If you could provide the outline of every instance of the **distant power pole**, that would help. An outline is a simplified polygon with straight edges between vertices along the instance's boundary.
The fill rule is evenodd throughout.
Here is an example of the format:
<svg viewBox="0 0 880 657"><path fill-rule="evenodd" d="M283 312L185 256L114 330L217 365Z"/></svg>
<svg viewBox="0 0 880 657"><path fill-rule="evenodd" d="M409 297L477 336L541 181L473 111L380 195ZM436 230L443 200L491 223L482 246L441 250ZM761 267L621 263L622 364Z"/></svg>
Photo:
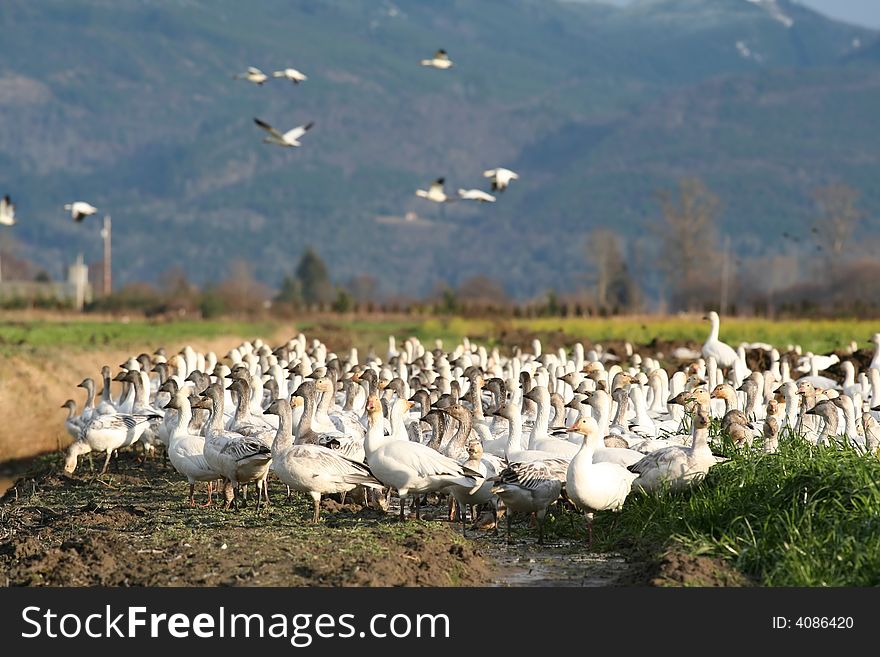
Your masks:
<svg viewBox="0 0 880 657"><path fill-rule="evenodd" d="M105 297L110 294L112 290L112 272L111 241L111 219L110 215L105 215L101 232L101 236L103 239L103 293Z"/></svg>

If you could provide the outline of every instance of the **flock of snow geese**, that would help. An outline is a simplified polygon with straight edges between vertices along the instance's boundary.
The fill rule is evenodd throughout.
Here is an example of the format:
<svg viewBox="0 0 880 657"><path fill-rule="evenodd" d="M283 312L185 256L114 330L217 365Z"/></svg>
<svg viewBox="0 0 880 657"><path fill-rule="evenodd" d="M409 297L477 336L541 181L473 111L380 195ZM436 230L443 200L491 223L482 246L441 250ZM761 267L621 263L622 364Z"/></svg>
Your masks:
<svg viewBox="0 0 880 657"><path fill-rule="evenodd" d="M713 455L710 422L717 417L728 436L744 450L777 451L782 429L814 444L837 440L876 457L880 435L875 407L880 403L880 333L872 336L876 351L872 365L856 379L854 366L847 360L843 384L815 372L834 360L809 354L792 358L765 344L730 346L718 340L719 317L711 312L711 332L701 351L675 354L690 357L670 376L656 357L635 354L629 345L621 357L577 342L569 351L545 352L537 339L530 350L515 348L509 357L464 340L450 351L409 338L399 347L392 335L384 358L371 354L363 361L355 348L342 355L301 334L275 348L258 340L243 343L221 358L186 347L178 353L141 354L126 361L115 375L104 366L100 396L91 377L79 383L87 395L82 412L68 399L66 428L74 440L66 452L64 471L74 473L80 455L104 451L103 475L115 451L141 443L146 453L161 447L175 470L189 483L189 503L195 507L195 485L205 481L209 506L214 490L222 491L226 510L247 500L247 486L254 484L257 510L269 502L267 480L273 475L291 490L308 494L314 503L312 522L319 522L321 496L355 494L366 504L389 511L392 491L398 494L400 518L405 519L407 497L417 519L423 498L430 492L448 498L450 521L456 513L466 534L468 513L476 525L478 508L496 532L499 507L505 509L508 541L512 513L535 514L541 542L547 509L560 499L586 514L591 533L593 512L620 509L633 492L648 493L691 486L725 458ZM765 371L747 369L746 348L768 349L772 365ZM111 394L112 382L122 384L118 396Z"/></svg>
<svg viewBox="0 0 880 657"><path fill-rule="evenodd" d="M417 189L416 195L437 203L448 203L459 200L483 203L496 201L496 196L487 192L476 188L458 188L458 196L452 196L446 193L444 188L445 178L440 177L431 184L428 190ZM299 147L303 144L300 140L314 125L314 120L285 131L279 130L258 117L254 117L254 123L268 134L262 142L285 147ZM484 177L490 179L490 187L493 192L500 192L506 189L512 180L518 179L518 174L510 169L498 167L483 172ZM64 205L64 209L68 211L75 222L82 222L86 217L96 214L99 209L85 201L78 200ZM9 194L5 194L0 200L0 225L12 226L16 223L15 206ZM246 72L234 75L232 79L242 79L261 87L271 77L256 66L248 66ZM431 59L420 60L422 66L443 70L450 69L454 65L445 50L439 49ZM272 77L287 80L296 85L309 79L303 72L291 67L272 72Z"/></svg>

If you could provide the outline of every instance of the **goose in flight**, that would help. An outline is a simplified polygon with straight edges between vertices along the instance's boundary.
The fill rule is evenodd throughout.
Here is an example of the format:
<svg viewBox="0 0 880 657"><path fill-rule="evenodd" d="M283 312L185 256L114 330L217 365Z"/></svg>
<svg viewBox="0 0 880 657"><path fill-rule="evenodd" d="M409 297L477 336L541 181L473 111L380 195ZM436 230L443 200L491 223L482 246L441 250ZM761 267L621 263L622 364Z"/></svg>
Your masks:
<svg viewBox="0 0 880 657"><path fill-rule="evenodd" d="M258 118L254 118L254 122L260 127L269 133L268 137L264 138L263 142L288 147L297 147L302 145L298 140L314 125L313 121L303 125L294 128L284 133L277 130L267 123Z"/></svg>
<svg viewBox="0 0 880 657"><path fill-rule="evenodd" d="M93 215L97 212L97 208L86 202L82 201L75 201L75 202L64 205L64 209L70 211L72 217L76 222L80 222L87 216Z"/></svg>
<svg viewBox="0 0 880 657"><path fill-rule="evenodd" d="M439 203L451 202L455 200L447 195L444 189L445 178L441 177L432 183L427 191L420 189L416 190L415 194L420 197Z"/></svg>
<svg viewBox="0 0 880 657"><path fill-rule="evenodd" d="M249 66L246 73L242 74L238 74L234 76L234 79L243 79L261 86L269 77L257 67Z"/></svg>
<svg viewBox="0 0 880 657"><path fill-rule="evenodd" d="M486 202L496 202L496 197L481 190L477 189L460 189L458 191L459 198L463 200L471 200L483 203Z"/></svg>
<svg viewBox="0 0 880 657"><path fill-rule="evenodd" d="M10 197L7 193L0 201L0 225L8 225L10 226L15 224L15 206L12 202Z"/></svg>
<svg viewBox="0 0 880 657"><path fill-rule="evenodd" d="M423 59L419 62L423 66L433 67L439 69L447 69L452 67L453 63L444 49L439 49L431 59Z"/></svg>
<svg viewBox="0 0 880 657"><path fill-rule="evenodd" d="M505 168L499 167L500 168L490 169L483 172L483 176L491 179L491 187L493 191L502 191L507 188L511 181L512 180L518 179L518 174L511 170Z"/></svg>
<svg viewBox="0 0 880 657"><path fill-rule="evenodd" d="M297 84L308 79L306 75L296 69L288 67L282 70L273 71L273 77L280 78L285 78L291 81L295 84Z"/></svg>

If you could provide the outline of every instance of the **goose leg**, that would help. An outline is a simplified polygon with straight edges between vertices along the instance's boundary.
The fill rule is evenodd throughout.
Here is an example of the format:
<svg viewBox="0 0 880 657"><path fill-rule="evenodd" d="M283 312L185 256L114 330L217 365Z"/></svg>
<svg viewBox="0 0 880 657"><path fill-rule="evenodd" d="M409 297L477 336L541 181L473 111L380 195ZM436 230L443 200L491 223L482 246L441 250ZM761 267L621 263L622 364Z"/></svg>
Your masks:
<svg viewBox="0 0 880 657"><path fill-rule="evenodd" d="M318 496L313 496L313 506L314 504L312 523L316 525L319 521L320 511L320 495L316 495Z"/></svg>
<svg viewBox="0 0 880 657"><path fill-rule="evenodd" d="M189 488L189 504L192 508L196 506L195 497L195 483L190 483Z"/></svg>
<svg viewBox="0 0 880 657"><path fill-rule="evenodd" d="M344 507L346 495L346 491L342 491L341 493L340 500L341 500L340 505Z"/></svg>
<svg viewBox="0 0 880 657"><path fill-rule="evenodd" d="M497 536L498 534L498 512L497 505L493 504L490 501L490 506L493 517L494 523L494 535Z"/></svg>
<svg viewBox="0 0 880 657"><path fill-rule="evenodd" d="M200 505L200 508L206 508L212 505L212 501L213 481L207 482L208 486L208 491L207 500L205 504Z"/></svg>
<svg viewBox="0 0 880 657"><path fill-rule="evenodd" d="M544 513L536 514L539 530L539 535L538 544L544 545L544 522L546 518L546 509L542 512Z"/></svg>
<svg viewBox="0 0 880 657"><path fill-rule="evenodd" d="M466 537L466 515L467 505L463 505L457 504L461 521L463 537ZM473 510L472 515L473 517Z"/></svg>
<svg viewBox="0 0 880 657"><path fill-rule="evenodd" d="M416 520L420 520L420 509L421 497L420 495L416 495L414 499L415 507L415 512Z"/></svg>
<svg viewBox="0 0 880 657"><path fill-rule="evenodd" d="M105 460L101 471L100 474L101 475L105 474L108 468L112 454L112 450L107 450Z"/></svg>
<svg viewBox="0 0 880 657"><path fill-rule="evenodd" d="M511 543L511 514L509 509L506 509L505 513L506 519L506 540L508 547Z"/></svg>
<svg viewBox="0 0 880 657"><path fill-rule="evenodd" d="M405 496L401 496L400 499L400 512L399 519L401 522L405 521Z"/></svg>

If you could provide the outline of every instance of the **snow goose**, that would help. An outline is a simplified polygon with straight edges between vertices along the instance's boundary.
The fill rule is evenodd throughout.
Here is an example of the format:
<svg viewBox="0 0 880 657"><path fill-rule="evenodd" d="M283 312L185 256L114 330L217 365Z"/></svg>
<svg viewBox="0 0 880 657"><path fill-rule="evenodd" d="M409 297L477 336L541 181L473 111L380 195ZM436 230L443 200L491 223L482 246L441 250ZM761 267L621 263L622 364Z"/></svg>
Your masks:
<svg viewBox="0 0 880 657"><path fill-rule="evenodd" d="M838 410L833 401L825 399L819 401L811 408L806 411L806 415L812 415L820 417L824 420L823 426L816 440L815 444L819 445L823 444L832 437L838 436L838 429L839 419Z"/></svg>
<svg viewBox="0 0 880 657"><path fill-rule="evenodd" d="M566 495L578 509L585 513L588 519L589 537L589 544L592 545L592 520L594 511L609 510L619 510L630 493L632 482L639 476L620 464L605 462L594 463L593 454L601 443L596 421L588 422L586 418L581 418L569 429L583 436L583 444L568 466L566 480Z"/></svg>
<svg viewBox="0 0 880 657"><path fill-rule="evenodd" d="M462 534L466 535L466 527L467 509L470 505L472 521L476 522L477 518L474 510L478 505L489 504L495 521L497 532L497 508L498 496L491 492L494 485L493 479L503 467L499 467L500 460L485 457L480 441L474 440L467 444L467 452L468 458L462 463L463 467L480 473L484 479L479 489L472 493L469 488L456 484L451 485L447 490L451 493L457 503L462 526Z"/></svg>
<svg viewBox="0 0 880 657"><path fill-rule="evenodd" d="M675 445L652 452L640 461L627 468L638 476L632 483L634 489L650 492L661 490L667 486L672 489L682 489L702 479L711 467L718 462L708 446L709 422L709 415L705 408L699 408L695 414L694 419L692 444L687 447Z"/></svg>
<svg viewBox="0 0 880 657"><path fill-rule="evenodd" d="M711 322L711 331L709 336L703 346L701 352L704 358L713 357L719 367L726 370L734 366L738 360L737 352L729 345L719 340L720 319L717 311L712 311L703 318Z"/></svg>
<svg viewBox="0 0 880 657"><path fill-rule="evenodd" d="M397 490L400 501L400 518L404 519L405 497L415 493L416 505L416 517L419 518L419 494L441 490L452 484L467 486L472 493L479 489L483 479L481 474L464 467L455 461L420 443L395 439L384 435L382 411L378 397L371 395L367 402L368 426L365 442L366 462L375 477L385 485Z"/></svg>
<svg viewBox="0 0 880 657"><path fill-rule="evenodd" d="M71 217L77 222L81 222L87 216L93 215L97 212L97 208L90 204L84 201L76 201L64 205L64 209L67 210L71 213Z"/></svg>
<svg viewBox="0 0 880 657"><path fill-rule="evenodd" d="M568 468L568 462L562 459L550 459L511 463L492 479L494 484L490 490L501 499L506 508L507 536L507 544L511 542L510 526L512 512L536 513L539 530L538 544L543 544L544 523L549 506L559 498L562 487L558 474L559 468Z"/></svg>
<svg viewBox="0 0 880 657"><path fill-rule="evenodd" d="M189 428L193 413L190 402L188 388L176 392L164 407L176 411L173 430L170 436L167 453L173 467L186 478L190 486L188 499L190 506L196 506L194 493L196 482L208 482L208 496L204 507L210 506L213 482L221 478L223 474L210 466L204 456L205 438L199 435L189 434Z"/></svg>
<svg viewBox="0 0 880 657"><path fill-rule="evenodd" d="M478 189L467 189L459 188L458 191L459 198L466 200L471 200L483 203L488 202L492 203L496 201L496 197L488 193Z"/></svg>
<svg viewBox="0 0 880 657"><path fill-rule="evenodd" d="M68 399L60 407L68 409L68 415L65 419L65 428L68 434L74 440L78 439L82 429L82 424L79 416L76 415L76 404L74 400Z"/></svg>
<svg viewBox="0 0 880 657"><path fill-rule="evenodd" d="M307 76L298 70L290 67L288 67L281 70L273 71L273 77L278 78L284 78L290 80L293 84L297 84L308 79Z"/></svg>
<svg viewBox="0 0 880 657"><path fill-rule="evenodd" d="M383 485L374 477L366 465L346 458L337 451L316 444L295 444L292 435L292 413L290 403L285 399L275 399L269 405L263 413L277 415L279 419L278 427L272 446L273 469L280 480L292 489L306 493L312 498L314 507L312 521L317 524L320 514L320 502L322 494L344 494L359 485L379 489Z"/></svg>
<svg viewBox="0 0 880 657"><path fill-rule="evenodd" d="M518 174L510 169L499 167L498 168L490 169L483 172L483 176L491 179L491 190L499 192L504 191L509 185L512 180L518 179Z"/></svg>
<svg viewBox="0 0 880 657"><path fill-rule="evenodd" d="M0 199L0 225L12 226L16 223L15 216L15 206L8 193Z"/></svg>
<svg viewBox="0 0 880 657"><path fill-rule="evenodd" d="M271 461L270 448L257 439L223 429L223 416L224 393L216 382L206 388L203 395L192 407L208 409L210 413L205 432L204 454L209 466L220 472L225 480L224 493L226 510L233 506L237 507L236 492L241 485L254 481L264 484ZM258 511L261 498L265 493L265 485L262 491L258 491L257 502Z"/></svg>
<svg viewBox="0 0 880 657"><path fill-rule="evenodd" d="M765 453L776 453L778 450L778 436L780 428L780 424L777 417L768 414L764 421L763 427L764 449Z"/></svg>
<svg viewBox="0 0 880 657"><path fill-rule="evenodd" d="M867 453L874 456L880 456L880 429L880 425L870 412L866 411L862 413L862 419L865 436L865 444Z"/></svg>
<svg viewBox="0 0 880 657"><path fill-rule="evenodd" d="M246 73L233 75L233 79L243 79L260 86L268 79L268 76L258 68L250 65L247 69Z"/></svg>
<svg viewBox="0 0 880 657"><path fill-rule="evenodd" d="M66 454L64 466L64 471L70 474L74 472L77 464L78 456L93 451L103 451L107 453L100 475L105 473L113 452L121 447L130 445L137 441L152 421L161 417L157 414L111 414L109 415L95 415L83 426L78 439L70 445Z"/></svg>
<svg viewBox="0 0 880 657"><path fill-rule="evenodd" d="M447 195L444 189L445 178L441 177L433 182L427 191L420 189L416 190L415 195L437 203L445 203L452 202L454 199Z"/></svg>
<svg viewBox="0 0 880 657"><path fill-rule="evenodd" d="M869 368L880 369L880 333L873 333L870 342L874 345L875 350Z"/></svg>
<svg viewBox="0 0 880 657"><path fill-rule="evenodd" d="M420 64L423 66L431 67L443 70L451 68L453 63L444 49L438 49L431 59L424 59L420 60Z"/></svg>
<svg viewBox="0 0 880 657"><path fill-rule="evenodd" d="M314 121L293 128L283 133L279 131L266 122L260 119L255 117L254 121L259 127L268 132L269 136L263 139L264 143L274 144L285 147L298 147L302 145L299 139L309 130L313 127Z"/></svg>

